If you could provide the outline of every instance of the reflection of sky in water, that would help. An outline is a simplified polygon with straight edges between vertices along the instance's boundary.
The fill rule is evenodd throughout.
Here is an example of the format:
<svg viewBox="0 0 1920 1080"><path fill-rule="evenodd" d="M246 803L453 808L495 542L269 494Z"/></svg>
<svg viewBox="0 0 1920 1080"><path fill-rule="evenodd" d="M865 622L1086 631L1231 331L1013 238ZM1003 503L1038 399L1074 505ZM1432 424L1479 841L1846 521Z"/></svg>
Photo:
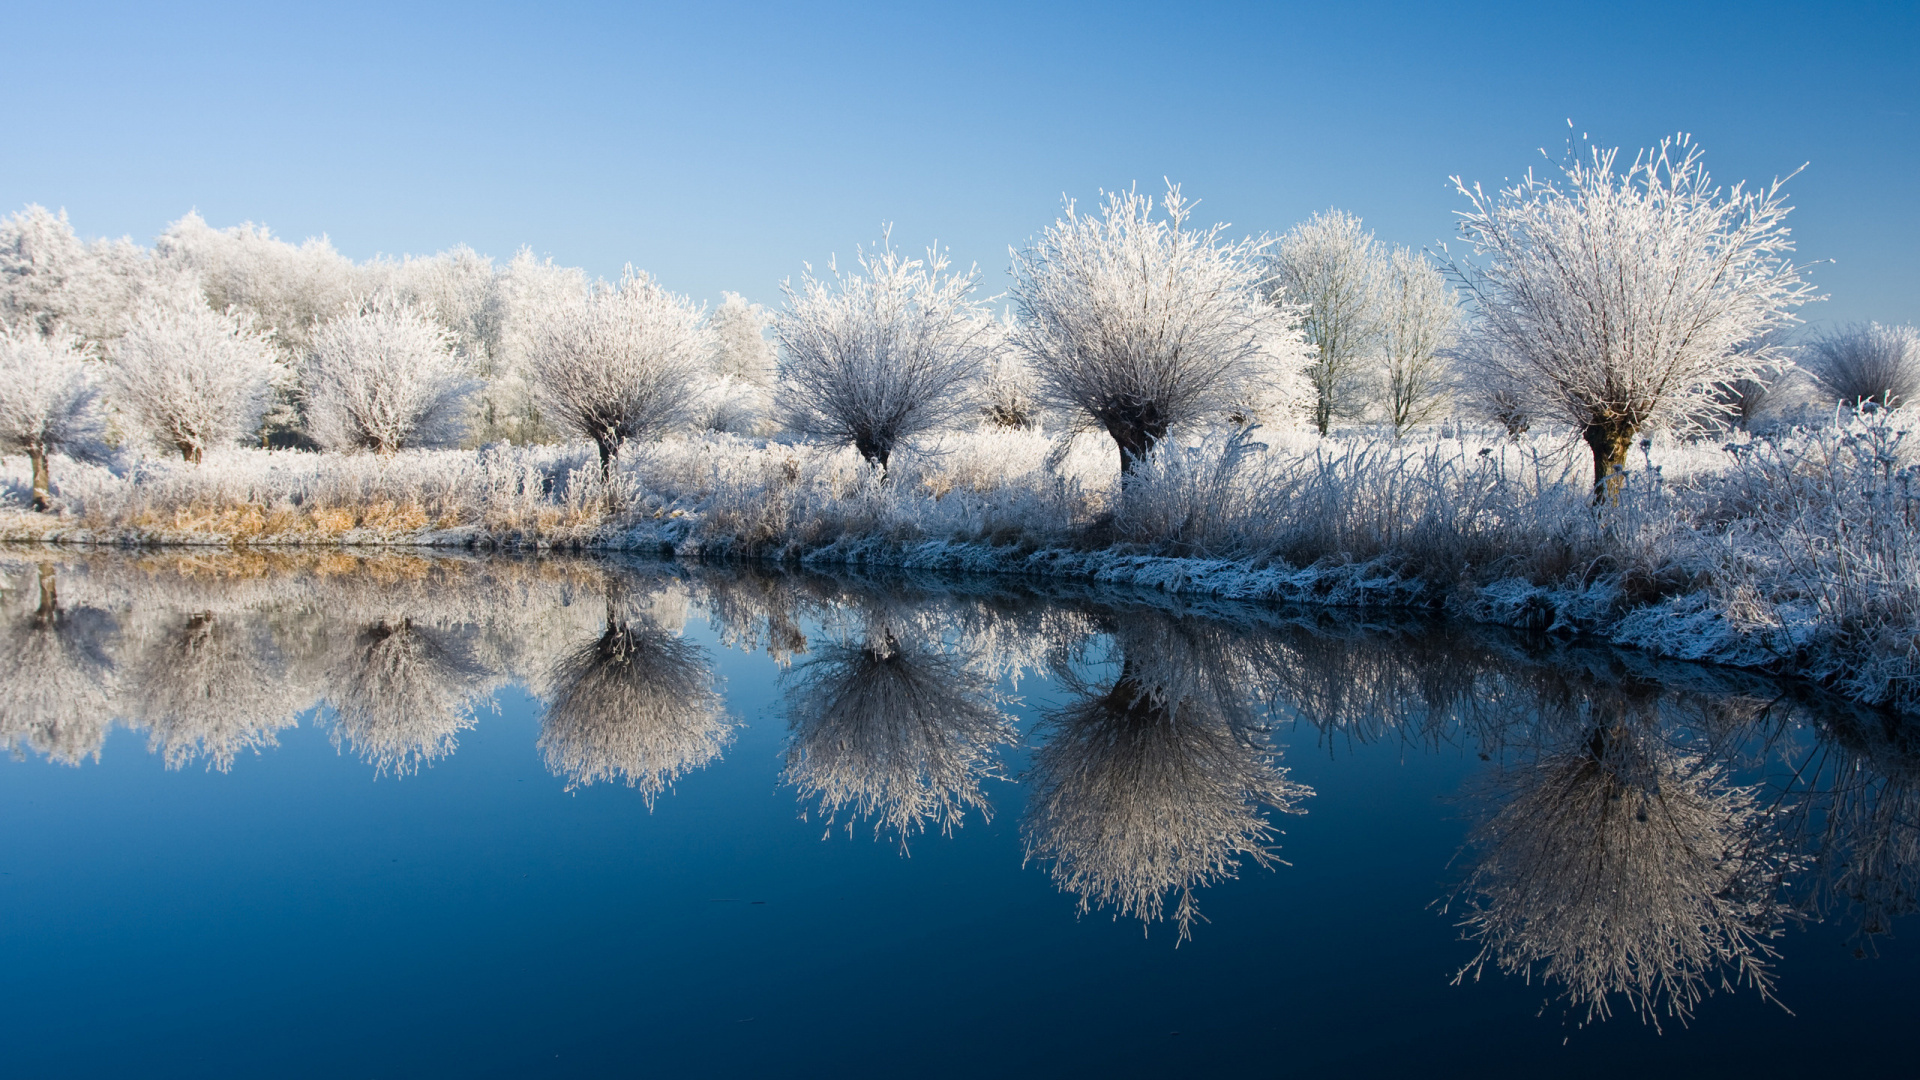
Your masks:
<svg viewBox="0 0 1920 1080"><path fill-rule="evenodd" d="M1596 1071L1653 1056L1680 1072L1812 1061L1841 1032L1866 1062L1896 1050L1917 972L1900 930L1915 887L1914 740L1896 720L1822 705L1807 691L1585 645L1534 646L1499 632L1231 608L1176 614L1164 601L1010 582L863 581L566 561L434 563L408 557L62 557L41 564L1 554L8 654L0 728L19 760L0 773L8 840L0 848L0 1001L15 1030L9 1074L772 1073L1191 1070L1215 1067ZM1740 980L1769 947L1781 955L1762 971L1792 1016ZM1824 911L1827 921L1798 929L1783 904ZM1613 1019L1581 1026L1598 1000Z"/></svg>

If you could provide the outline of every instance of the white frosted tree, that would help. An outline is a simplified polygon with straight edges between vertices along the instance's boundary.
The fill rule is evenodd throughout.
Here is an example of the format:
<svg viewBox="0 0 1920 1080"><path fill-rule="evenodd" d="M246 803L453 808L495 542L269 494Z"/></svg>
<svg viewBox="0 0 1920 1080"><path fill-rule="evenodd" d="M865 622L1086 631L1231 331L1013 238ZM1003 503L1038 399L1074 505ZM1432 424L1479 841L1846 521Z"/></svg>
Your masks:
<svg viewBox="0 0 1920 1080"><path fill-rule="evenodd" d="M1358 217L1332 208L1300 224L1281 237L1269 261L1267 288L1276 303L1297 305L1300 329L1312 351L1304 373L1311 389L1310 419L1323 436L1336 418L1359 416L1366 406L1372 366L1380 344L1381 326L1378 294L1384 269L1377 243Z"/></svg>
<svg viewBox="0 0 1920 1080"><path fill-rule="evenodd" d="M89 246L78 238L64 212L57 215L38 205L32 205L0 221L0 322L16 326L30 323L44 333L62 326L94 346L118 336L148 268L147 255L129 240L97 241Z"/></svg>
<svg viewBox="0 0 1920 1080"><path fill-rule="evenodd" d="M1499 346L1483 351L1489 376L1524 392L1529 413L1574 426L1593 452L1596 500L1617 499L1627 452L1643 427L1682 423L1712 408L1715 384L1757 376L1778 359L1767 349L1739 348L1792 321L1792 309L1812 292L1788 257L1792 250L1781 180L1756 190L1715 188L1688 136L1665 139L1620 168L1617 151L1594 148L1586 160L1571 156L1559 179L1526 178L1493 194L1454 180L1470 203L1459 225L1485 263L1456 262L1451 268L1466 290L1480 330Z"/></svg>
<svg viewBox="0 0 1920 1080"><path fill-rule="evenodd" d="M522 247L499 273L495 293L500 308L498 345L489 386L481 396L481 430L521 443L557 440L565 435L543 412L533 384L532 357L544 327L553 314L586 293L590 284L583 270L556 265L551 259L538 259L530 249Z"/></svg>
<svg viewBox="0 0 1920 1080"><path fill-rule="evenodd" d="M655 437L688 421L693 404L693 384L710 349L700 307L685 297L668 291L650 276L628 267L617 286L601 283L586 292L557 300L535 329L529 362L534 387L549 421L595 444L604 474L610 474L614 460L627 440Z"/></svg>
<svg viewBox="0 0 1920 1080"><path fill-rule="evenodd" d="M1294 315L1265 301L1262 244L1252 240L1225 242L1222 224L1199 230L1188 225L1191 208L1176 186L1169 185L1160 216L1153 214L1153 200L1133 190L1108 194L1099 215L1082 215L1069 200L1064 215L1030 247L1013 253L1014 346L1033 364L1042 401L1096 423L1116 441L1124 473L1130 473L1173 426L1209 417L1224 417L1261 385L1282 397L1297 397L1298 333L1293 329Z"/></svg>
<svg viewBox="0 0 1920 1080"><path fill-rule="evenodd" d="M857 253L855 268L844 271L830 262L828 279L816 277L808 267L798 286L784 283L785 307L775 316L774 331L779 344L779 404L794 430L854 447L867 461L884 469L896 449L918 437L950 425L973 411L975 388L1002 340L998 325L974 296L978 272L949 273L946 254L931 248L924 259L905 259L884 236L878 251Z"/></svg>
<svg viewBox="0 0 1920 1080"><path fill-rule="evenodd" d="M1443 415L1448 407L1451 376L1445 359L1447 350L1455 344L1460 314L1456 295L1441 272L1417 252L1396 247L1384 262L1376 285L1378 341L1380 365L1379 403L1382 417L1398 434Z"/></svg>
<svg viewBox="0 0 1920 1080"><path fill-rule="evenodd" d="M151 292L135 309L127 332L114 346L110 397L131 428L155 445L197 464L208 448L244 440L256 432L272 399L273 388L286 376L268 334L254 330L252 316L233 310L217 312L208 307L197 287L188 286Z"/></svg>
<svg viewBox="0 0 1920 1080"><path fill-rule="evenodd" d="M1820 391L1840 405L1894 407L1910 404L1920 392L1920 330L1908 325L1887 326L1878 323L1851 324L1813 337L1803 352L1801 364L1812 375Z"/></svg>
<svg viewBox="0 0 1920 1080"><path fill-rule="evenodd" d="M44 334L30 324L16 327L0 326L0 453L23 453L31 462L33 507L41 512L50 509L50 455L60 452L75 458L97 457L105 453L103 420L99 406L100 391L84 345L63 327Z"/></svg>
<svg viewBox="0 0 1920 1080"><path fill-rule="evenodd" d="M776 353L767 336L773 317L760 305L751 303L737 293L727 292L707 316L710 346L704 423L709 429L747 434L760 433L771 412L773 387L776 376Z"/></svg>
<svg viewBox="0 0 1920 1080"><path fill-rule="evenodd" d="M465 421L463 402L476 386L463 359L455 354L451 335L430 314L382 290L313 331L305 378L309 432L325 448L338 451L369 450L388 455L408 447L432 447L458 443Z"/></svg>

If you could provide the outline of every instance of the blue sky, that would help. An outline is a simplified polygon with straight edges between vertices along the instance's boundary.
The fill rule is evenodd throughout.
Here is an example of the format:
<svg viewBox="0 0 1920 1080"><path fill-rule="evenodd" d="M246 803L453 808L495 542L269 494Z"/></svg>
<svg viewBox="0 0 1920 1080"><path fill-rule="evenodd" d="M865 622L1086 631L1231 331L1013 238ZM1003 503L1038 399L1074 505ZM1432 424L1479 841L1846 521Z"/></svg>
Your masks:
<svg viewBox="0 0 1920 1080"><path fill-rule="evenodd" d="M1800 253L1832 300L1806 310L1812 320L1920 321L1920 4L1853 5L1837 10L1750 4L1546 5L1287 4L617 5L103 5L12 4L7 14L9 137L0 143L0 207L64 206L83 235L151 236L190 208L218 226L257 220L290 239L325 233L349 256L429 252L462 242L502 258L521 245L603 275L630 261L704 300L729 289L774 302L780 279L876 237L884 220L909 249L937 239L1001 290L1008 250L1051 222L1063 193L1091 202L1101 189L1173 178L1202 201L1198 216L1275 232L1328 205L1361 214L1384 240L1420 246L1448 239L1459 200L1447 177L1497 183L1564 149L1568 119L1601 144L1637 147L1681 129L1697 137L1718 179L1764 181L1811 163L1790 186Z"/></svg>

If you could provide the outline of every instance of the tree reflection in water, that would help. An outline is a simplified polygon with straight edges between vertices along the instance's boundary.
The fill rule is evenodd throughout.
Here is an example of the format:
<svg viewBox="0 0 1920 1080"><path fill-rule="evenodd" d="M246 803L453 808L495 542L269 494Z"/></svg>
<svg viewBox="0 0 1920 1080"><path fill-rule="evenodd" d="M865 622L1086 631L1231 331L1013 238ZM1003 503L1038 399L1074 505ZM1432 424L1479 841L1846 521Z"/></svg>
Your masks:
<svg viewBox="0 0 1920 1080"><path fill-rule="evenodd" d="M1236 633L1229 628L1148 611L1128 611L1114 622L1113 643L1121 670L1111 682L1088 682L1062 663L1060 680L1076 700L1045 715L1028 780L1032 784L1024 827L1027 857L1049 864L1056 884L1079 897L1079 909L1106 908L1149 924L1164 918L1169 898L1179 941L1188 939L1199 910L1193 890L1235 876L1243 859L1270 868L1277 834L1263 808L1294 814L1312 790L1290 780L1252 704L1259 694Z"/></svg>
<svg viewBox="0 0 1920 1080"><path fill-rule="evenodd" d="M990 819L991 807L981 788L982 780L1002 777L996 748L1017 742L1017 730L1002 710L992 679L948 652L924 630L871 615L852 642L829 642L790 673L785 698L790 731L785 776L831 827L845 811L850 834L856 819L872 819L877 839L886 829L895 832L904 852L909 838L934 824L947 835L971 809Z"/></svg>
<svg viewBox="0 0 1920 1080"><path fill-rule="evenodd" d="M285 662L259 632L235 617L203 611L165 619L167 624L154 629L131 681L132 709L148 728L150 748L161 755L169 768L178 768L203 753L220 772L229 770L238 752L276 745L278 731L293 725L306 702L291 680L284 677Z"/></svg>
<svg viewBox="0 0 1920 1080"><path fill-rule="evenodd" d="M359 628L329 677L330 700L334 707L334 741L338 746L342 741L377 770L403 776L453 751L458 731L473 726L473 707L485 691L482 671L459 642L406 616L372 622Z"/></svg>
<svg viewBox="0 0 1920 1080"><path fill-rule="evenodd" d="M58 594L58 571L51 562L41 562L32 568L37 590L22 590L33 606L8 612L3 649L8 662L0 668L0 742L17 755L26 747L66 764L77 764L89 756L97 758L113 718L111 690L116 668L107 652L114 625L105 611L89 606L61 606Z"/></svg>
<svg viewBox="0 0 1920 1080"><path fill-rule="evenodd" d="M680 776L719 759L733 732L725 713L725 701L704 651L657 624L651 616L628 609L620 576L609 574L605 584L605 624L599 636L570 650L555 663L548 678L550 689L538 744L550 771L568 780L569 788L618 779L639 790L648 806Z"/></svg>

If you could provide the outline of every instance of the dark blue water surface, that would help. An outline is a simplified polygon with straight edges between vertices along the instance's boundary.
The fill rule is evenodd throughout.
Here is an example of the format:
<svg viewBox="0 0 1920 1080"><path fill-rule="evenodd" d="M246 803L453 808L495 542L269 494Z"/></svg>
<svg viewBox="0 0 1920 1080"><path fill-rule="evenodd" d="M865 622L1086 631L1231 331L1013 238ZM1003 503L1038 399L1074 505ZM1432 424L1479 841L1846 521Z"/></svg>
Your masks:
<svg viewBox="0 0 1920 1080"><path fill-rule="evenodd" d="M18 549L1 556L9 666L0 726L15 756L0 768L0 1000L7 1076L1176 1075L1703 1075L1906 1064L1920 973L1903 916L1914 900L1920 745L1898 719L1848 709L1801 688L1584 645L1349 613L1273 611L1015 582L838 577L597 561L47 555ZM1768 949L1773 1001L1741 976ZM1484 944L1489 962L1456 983Z"/></svg>

